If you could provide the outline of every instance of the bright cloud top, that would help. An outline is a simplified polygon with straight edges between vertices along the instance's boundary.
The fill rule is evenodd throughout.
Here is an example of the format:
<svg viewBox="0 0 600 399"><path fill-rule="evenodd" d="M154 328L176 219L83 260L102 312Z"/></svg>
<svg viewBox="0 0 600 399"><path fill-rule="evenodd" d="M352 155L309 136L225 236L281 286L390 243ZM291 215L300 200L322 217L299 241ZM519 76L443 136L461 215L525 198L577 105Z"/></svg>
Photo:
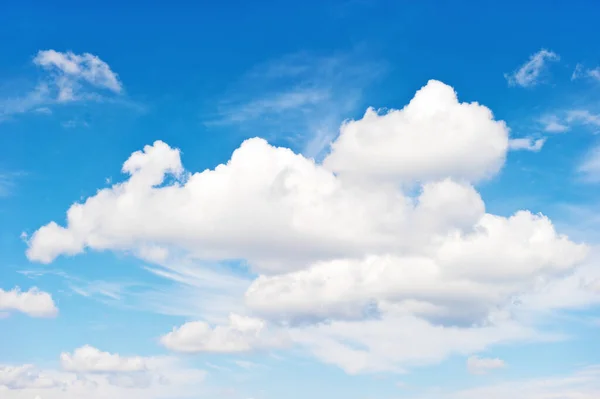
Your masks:
<svg viewBox="0 0 600 399"><path fill-rule="evenodd" d="M9 291L0 290L0 311L5 311L10 312L15 311L27 314L32 317L55 317L58 313L58 309L53 300L51 295L36 288L32 288L24 292L17 287Z"/></svg>
<svg viewBox="0 0 600 399"><path fill-rule="evenodd" d="M508 218L487 213L484 202L473 185L500 172L510 145L509 129L480 103L460 103L454 89L440 82L429 81L404 108L381 114L369 109L362 119L345 123L322 164L258 138L245 140L227 163L199 173L185 172L179 150L159 141L132 154L121 168L128 178L69 208L65 227L53 222L39 228L29 240L28 259L48 263L63 255L76 255L88 250L122 251L163 264L185 257L187 261L245 260L258 276L241 299L248 315L233 315L223 324L211 324L201 320L188 322L162 337L161 344L175 351L229 353L292 345L304 347L323 362L334 364L351 373L389 371L441 361L452 354L471 355L498 343L547 338L520 312L558 308L584 306L600 299L588 286L568 285L577 279L589 249L557 232L548 217L521 210ZM575 295L555 297L551 291L567 288Z"/></svg>

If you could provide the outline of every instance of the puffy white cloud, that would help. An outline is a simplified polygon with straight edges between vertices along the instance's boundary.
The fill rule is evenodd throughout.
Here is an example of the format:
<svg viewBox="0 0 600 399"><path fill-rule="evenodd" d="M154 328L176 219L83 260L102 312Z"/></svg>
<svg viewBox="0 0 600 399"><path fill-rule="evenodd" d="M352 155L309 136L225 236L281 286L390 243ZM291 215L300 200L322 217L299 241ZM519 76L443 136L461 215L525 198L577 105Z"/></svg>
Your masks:
<svg viewBox="0 0 600 399"><path fill-rule="evenodd" d="M530 138L518 138L516 139L511 139L509 143L509 148L513 150L523 150L535 152L539 152L542 148L546 141L545 138L536 139Z"/></svg>
<svg viewBox="0 0 600 399"><path fill-rule="evenodd" d="M283 275L258 277L246 293L247 304L254 310L268 317L291 319L316 317L323 318L363 318L368 311L376 310L381 301L390 302L407 313L439 322L475 324L485 318L493 311L510 303L514 297L531 288L538 277L559 275L571 270L582 261L587 253L585 246L572 243L566 237L557 235L549 219L522 211L507 219L489 214L483 216L471 233L449 235L440 239L428 254L408 256L369 256L362 260L346 259L318 263L307 269Z"/></svg>
<svg viewBox="0 0 600 399"><path fill-rule="evenodd" d="M17 287L9 291L6 291L0 288L0 311L16 311L21 312L33 317L53 317L58 314L58 310L50 294L42 291L34 287L24 292L20 290L21 289Z"/></svg>
<svg viewBox="0 0 600 399"><path fill-rule="evenodd" d="M487 108L477 103L460 103L453 88L432 79L428 84L418 91L409 104L401 110L391 110L382 114L370 108L360 120L347 122L342 125L339 137L333 142L331 152L324 160L324 166L337 173L367 180L377 179L390 180L395 182L428 181L450 177L459 180L475 181L494 175L503 165L508 144L508 129L504 122L494 120L492 112Z"/></svg>
<svg viewBox="0 0 600 399"><path fill-rule="evenodd" d="M0 393L2 387L9 390L26 389L45 389L59 386L59 382L35 369L34 365L23 365L21 366L0 366Z"/></svg>
<svg viewBox="0 0 600 399"><path fill-rule="evenodd" d="M529 60L511 74L506 74L505 76L510 86L532 87L538 84L546 67L548 62L560 61L560 57L555 53L546 49L542 49L531 56Z"/></svg>
<svg viewBox="0 0 600 399"><path fill-rule="evenodd" d="M111 354L86 345L75 350L72 354L64 353L60 356L63 370L55 370L51 369L41 370L32 365L14 366L0 366L0 397L10 399L19 399L39 397L46 399L112 398L119 399L145 399L197 397L203 383L205 372L188 366L179 360L171 357L124 357L117 354Z"/></svg>
<svg viewBox="0 0 600 399"><path fill-rule="evenodd" d="M70 207L64 227L52 222L38 229L29 240L27 255L31 261L51 262L60 255L75 255L88 250L122 251L156 263L163 268L149 268L154 273L187 286L179 293L193 299L190 289L209 291L214 304L202 303L207 312L240 312L224 322L215 315L194 315L193 321L176 328L161 338L162 345L180 352L240 352L280 346L290 341L307 349L321 360L355 373L396 369L439 361L455 353L466 356L485 350L488 346L517 340L549 338L521 315L529 312L593 303L599 295L572 283L589 249L558 233L548 218L525 211L504 218L486 212L485 204L473 184L500 171L509 147L509 129L483 105L459 102L453 88L432 80L405 107L381 115L371 110L360 120L345 123L322 164L258 138L245 140L228 161L211 170L191 174L184 169L179 151L159 141L131 155L122 168L129 177ZM225 260L244 260L259 275L254 282L199 265ZM213 285L241 298L224 300L209 289ZM549 295L549 291L574 294L559 297ZM211 284L223 276L223 283Z"/></svg>
<svg viewBox="0 0 600 399"><path fill-rule="evenodd" d="M502 359L496 358L483 358L476 356L472 356L467 359L467 367L470 373L475 374L484 374L492 370L506 367L505 363Z"/></svg>
<svg viewBox="0 0 600 399"><path fill-rule="evenodd" d="M283 346L286 342L285 336L269 331L264 321L254 318L231 314L227 325L211 327L208 323L200 321L186 323L162 337L160 342L167 348L180 352L208 352L227 353L244 352L266 348Z"/></svg>
<svg viewBox="0 0 600 399"><path fill-rule="evenodd" d="M103 352L93 347L87 345L75 350L72 354L68 353L62 353L60 357L62 367L67 371L84 372L131 372L147 370L148 367L144 358L140 357L123 357L117 354L112 354L107 352Z"/></svg>
<svg viewBox="0 0 600 399"><path fill-rule="evenodd" d="M52 50L39 51L33 61L37 65L56 73L55 81L59 89L58 101L69 101L76 98L78 86L82 81L96 87L107 89L119 94L122 90L122 85L117 76L111 69L107 63L103 61L97 56L89 53L75 54L72 52L60 52Z"/></svg>

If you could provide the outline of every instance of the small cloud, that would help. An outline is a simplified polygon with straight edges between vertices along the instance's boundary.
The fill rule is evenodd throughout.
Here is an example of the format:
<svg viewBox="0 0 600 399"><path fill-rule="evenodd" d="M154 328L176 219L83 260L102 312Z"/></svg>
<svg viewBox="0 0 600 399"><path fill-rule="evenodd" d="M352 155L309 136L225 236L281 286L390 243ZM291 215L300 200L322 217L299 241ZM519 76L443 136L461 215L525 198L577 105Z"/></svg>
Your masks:
<svg viewBox="0 0 600 399"><path fill-rule="evenodd" d="M121 93L123 89L122 85L118 78L117 74L112 71L108 64L95 55L88 53L84 53L80 55L69 52L60 52L52 50L39 51L33 61L35 65L39 66L47 70L53 74L55 83L59 89L58 98L59 101L71 101L76 99L78 95L78 91L82 83L86 83L97 88L106 89L115 93Z"/></svg>
<svg viewBox="0 0 600 399"><path fill-rule="evenodd" d="M248 361L240 360L235 360L234 362L238 367L243 368L247 370L253 369L258 367L260 366L256 363Z"/></svg>
<svg viewBox="0 0 600 399"><path fill-rule="evenodd" d="M595 183L600 182L600 145L591 149L584 158L577 170L583 177L585 181L591 183Z"/></svg>
<svg viewBox="0 0 600 399"><path fill-rule="evenodd" d="M523 138L511 139L509 142L509 148L515 151L522 150L535 152L539 152L542 148L545 143L546 138L535 139L527 137L529 138Z"/></svg>
<svg viewBox="0 0 600 399"><path fill-rule="evenodd" d="M34 113L45 115L50 115L52 114L52 110L50 108L46 107L41 107L34 109Z"/></svg>
<svg viewBox="0 0 600 399"><path fill-rule="evenodd" d="M560 61L560 57L555 53L546 49L542 49L531 56L529 60L511 74L505 74L505 78L507 79L509 86L532 87L540 83L541 76L548 62Z"/></svg>
<svg viewBox="0 0 600 399"><path fill-rule="evenodd" d="M571 77L571 80L577 80L583 78L588 78L596 81L600 81L600 66L592 69L587 69L580 63L576 65Z"/></svg>
<svg viewBox="0 0 600 399"><path fill-rule="evenodd" d="M47 73L32 90L21 96L0 99L0 122L9 119L12 115L34 112L38 114L48 115L52 113L49 105L86 101L107 102L114 101L118 102L114 95L119 95L123 93L123 86L116 73L112 71L108 64L95 55L89 53L77 54L70 52L60 52L53 50L38 51L32 62ZM114 96L110 97L101 92L108 92Z"/></svg>
<svg viewBox="0 0 600 399"><path fill-rule="evenodd" d="M540 118L539 121L542 126L544 131L548 133L561 133L565 132L569 130L569 126L556 115L550 114L551 115L546 115Z"/></svg>
<svg viewBox="0 0 600 399"><path fill-rule="evenodd" d="M86 121L81 121L74 119L70 120L69 120L62 123L60 124L65 128L70 129L80 127L86 128L90 126L89 125Z"/></svg>
<svg viewBox="0 0 600 399"><path fill-rule="evenodd" d="M589 125L597 127L600 127L600 115L592 113L588 110L569 110L566 117L567 122L571 122L580 123L585 125Z"/></svg>
<svg viewBox="0 0 600 399"><path fill-rule="evenodd" d="M467 359L467 368L470 373L479 375L488 373L490 371L497 369L505 368L506 366L505 362L498 358L481 358L476 356L472 356Z"/></svg>

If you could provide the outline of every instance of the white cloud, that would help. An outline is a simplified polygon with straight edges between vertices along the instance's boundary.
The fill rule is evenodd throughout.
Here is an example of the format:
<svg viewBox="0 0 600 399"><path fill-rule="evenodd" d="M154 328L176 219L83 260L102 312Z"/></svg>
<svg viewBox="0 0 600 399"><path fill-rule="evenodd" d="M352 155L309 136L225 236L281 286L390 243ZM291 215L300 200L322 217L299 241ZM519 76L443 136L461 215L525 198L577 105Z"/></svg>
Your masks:
<svg viewBox="0 0 600 399"><path fill-rule="evenodd" d="M409 104L401 110L392 110L380 116L374 109L369 109L361 120L343 123L339 136L332 145L331 153L324 160L325 167L339 174L366 179L383 179L398 182L409 182L413 180L433 180L449 177L461 180L475 181L495 175L503 165L508 143L508 129L503 121L495 121L489 109L476 103L459 103L454 89L440 82L431 80L426 86L419 90Z"/></svg>
<svg viewBox="0 0 600 399"><path fill-rule="evenodd" d="M111 398L118 399L149 399L170 398L175 399L195 397L202 391L205 371L189 367L184 363L172 357L123 357L117 354L111 354L86 346L77 350L73 354L62 354L61 359L63 364L68 370L39 369L31 365L17 366L0 366L0 397L8 399L28 399L36 397L47 399L78 399L82 398L97 399ZM70 359L65 363L65 355Z"/></svg>
<svg viewBox="0 0 600 399"><path fill-rule="evenodd" d="M490 214L473 184L500 171L509 148L509 129L481 104L459 102L453 88L431 80L405 108L380 115L371 110L360 120L345 123L322 164L258 138L245 140L226 163L197 174L184 170L179 151L159 141L131 155L122 168L129 178L69 207L65 227L52 222L38 229L28 240L28 259L48 263L62 255L75 255L91 249L125 252L160 265L147 270L180 284L185 290L169 291L170 300L155 299L158 308L188 316L192 320L162 337L164 346L182 352L238 352L281 345L285 340L308 349L316 357L353 373L392 370L440 361L453 354L469 356L492 345L520 340L557 338L537 331L534 319L523 314L594 303L600 294L570 282L580 271L588 249L558 233L549 219L523 210L507 218ZM241 261L250 267L252 278L233 275L217 265L221 261ZM219 317L233 311L240 315L224 321ZM189 305L198 298L199 308ZM208 321L201 311L212 313Z"/></svg>
<svg viewBox="0 0 600 399"><path fill-rule="evenodd" d="M511 139L509 142L509 148L512 150L523 150L535 152L539 152L542 148L546 141L546 138L535 139L527 137L529 138L523 138Z"/></svg>
<svg viewBox="0 0 600 399"><path fill-rule="evenodd" d="M33 317L54 317L59 313L50 294L42 291L34 287L24 292L17 287L9 291L6 291L0 288L0 311L17 311Z"/></svg>
<svg viewBox="0 0 600 399"><path fill-rule="evenodd" d="M517 399L595 399L600 397L600 366L591 366L577 371L569 375L557 376L546 376L541 378L506 381L490 385L477 387L444 394L437 392L430 396L426 395L422 398L441 399L504 399L508 398Z"/></svg>
<svg viewBox="0 0 600 399"><path fill-rule="evenodd" d="M597 145L589 150L587 154L584 157L578 168L578 172L589 182L596 182L600 181L600 145Z"/></svg>
<svg viewBox="0 0 600 399"><path fill-rule="evenodd" d="M569 126L560 118L557 115L549 114L542 117L539 121L542 125L544 131L548 133L560 133L565 132L569 130Z"/></svg>
<svg viewBox="0 0 600 399"><path fill-rule="evenodd" d="M437 363L452 355L466 355L478 352L491 345L540 338L536 332L513 321L507 320L501 315L495 315L496 321L492 317L489 324L463 327L437 325L413 316L408 316L389 308L377 319L361 321L337 321L297 328L291 331L293 339L314 354L317 358L326 363L336 365L351 374L383 372L403 372L406 367L424 366Z"/></svg>
<svg viewBox="0 0 600 399"><path fill-rule="evenodd" d="M276 132L278 139L285 139L302 148L302 152L309 157L320 157L336 133L340 123L348 113L354 112L362 96L363 89L380 76L386 67L380 62L367 62L359 50L347 53L322 56L306 53L293 54L256 66L238 81L234 83L232 89L218 105L217 118L207 122L209 126L236 125L241 131L253 134L255 131Z"/></svg>
<svg viewBox="0 0 600 399"><path fill-rule="evenodd" d="M557 275L573 269L586 256L587 248L570 242L564 237L558 236L548 219L525 212L520 212L508 219L486 214L475 226L472 233L441 237L431 253L418 256L371 256L361 260L340 260L318 263L307 269L287 274L269 277L262 276L253 283L245 296L251 309L265 316L277 318L341 318L362 319L370 309L382 304L393 305L397 311L418 316L439 323L460 323L470 325L486 319L495 310L507 305L510 299L530 289L536 278Z"/></svg>
<svg viewBox="0 0 600 399"><path fill-rule="evenodd" d="M211 327L208 323L199 321L186 323L162 337L160 342L167 348L180 352L206 352L227 353L246 352L254 350L282 346L286 344L286 340L284 336L269 331L264 321L254 318L231 314L227 325Z"/></svg>
<svg viewBox="0 0 600 399"><path fill-rule="evenodd" d="M589 78L593 80L600 81L600 67L598 67L591 69L584 68L583 64L577 64L573 72L571 79L575 80L583 78Z"/></svg>
<svg viewBox="0 0 600 399"><path fill-rule="evenodd" d="M75 350L72 354L68 353L62 353L60 357L62 367L67 371L84 372L126 372L143 371L148 368L145 359L141 357L123 357L117 354L111 354L107 352L103 352L93 347L87 345Z"/></svg>
<svg viewBox="0 0 600 399"><path fill-rule="evenodd" d="M596 127L600 127L600 115L594 114L588 110L582 109L578 109L576 110L571 110L567 112L566 118L567 122L576 123L581 123L585 125L588 125Z"/></svg>
<svg viewBox="0 0 600 399"><path fill-rule="evenodd" d="M47 73L27 94L18 96L0 99L0 123L14 115L30 112L48 115L52 113L51 105L70 103L77 101L103 101L108 98L101 91L109 92L112 96L123 94L123 87L116 73L112 71L108 64L95 55L89 53L77 54L70 52L60 52L53 50L38 51L32 62Z"/></svg>
<svg viewBox="0 0 600 399"><path fill-rule="evenodd" d="M44 374L35 369L34 365L10 366L4 366L0 365L0 392L2 392L1 388L4 387L11 390L24 389L44 389L57 387L59 382Z"/></svg>
<svg viewBox="0 0 600 399"><path fill-rule="evenodd" d="M472 356L467 359L467 367L470 373L475 374L485 374L492 370L504 368L507 366L504 361L498 358L483 358L476 356Z"/></svg>
<svg viewBox="0 0 600 399"><path fill-rule="evenodd" d="M75 99L77 95L77 89L81 82L85 82L95 87L107 89L118 94L123 90L122 85L117 76L111 69L107 63L103 61L97 56L89 53L75 54L72 52L59 52L52 50L39 51L33 61L37 65L50 71L55 74L55 82L59 88L58 101L69 101Z"/></svg>
<svg viewBox="0 0 600 399"><path fill-rule="evenodd" d="M531 56L530 59L511 74L506 74L505 76L510 86L532 87L540 83L540 80L548 62L559 61L560 57L555 53L546 49L542 49Z"/></svg>

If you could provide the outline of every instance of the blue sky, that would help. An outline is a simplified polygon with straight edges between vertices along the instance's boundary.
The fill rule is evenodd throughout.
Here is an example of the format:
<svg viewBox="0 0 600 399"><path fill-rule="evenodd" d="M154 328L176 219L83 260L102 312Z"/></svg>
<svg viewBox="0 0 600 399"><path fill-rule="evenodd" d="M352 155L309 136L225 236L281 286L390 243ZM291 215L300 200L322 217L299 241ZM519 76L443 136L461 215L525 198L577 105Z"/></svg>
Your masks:
<svg viewBox="0 0 600 399"><path fill-rule="evenodd" d="M351 0L318 2L172 2L162 3L4 2L0 7L0 32L3 54L0 60L0 397L9 399L106 398L212 398L253 399L346 397L350 399L593 398L600 397L600 269L598 200L600 196L600 59L596 51L598 3L581 0L549 5L541 2L400 2Z"/></svg>

